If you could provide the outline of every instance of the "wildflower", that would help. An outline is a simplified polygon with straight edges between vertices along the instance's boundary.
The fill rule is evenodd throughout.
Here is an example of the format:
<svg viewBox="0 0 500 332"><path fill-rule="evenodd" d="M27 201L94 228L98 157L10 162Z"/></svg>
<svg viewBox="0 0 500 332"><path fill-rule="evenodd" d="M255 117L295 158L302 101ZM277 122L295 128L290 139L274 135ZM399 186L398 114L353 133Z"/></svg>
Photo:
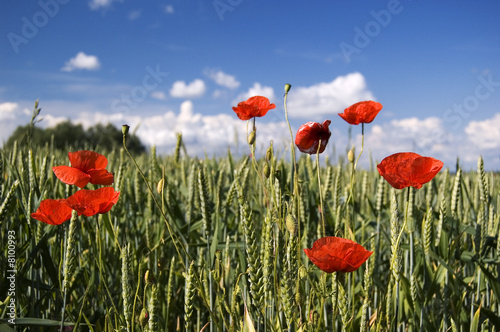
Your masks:
<svg viewBox="0 0 500 332"><path fill-rule="evenodd" d="M345 109L343 113L339 113L339 116L343 118L347 122L353 125L357 125L361 123L371 123L382 108L382 104L374 101L363 101L354 104Z"/></svg>
<svg viewBox="0 0 500 332"><path fill-rule="evenodd" d="M339 271L340 272L352 272L358 269L369 257L373 252L367 250L362 246L350 240L337 237L330 236L328 237L324 237L315 241L312 249L304 249L304 251L311 261L320 269L328 273Z"/></svg>
<svg viewBox="0 0 500 332"><path fill-rule="evenodd" d="M401 189L410 186L412 186L417 189L421 189L422 185L430 181L443 167L443 163L436 159L429 157L423 157L415 153L409 152L402 153L397 153L383 159L381 163L377 165L379 173L390 185L397 189Z"/></svg>
<svg viewBox="0 0 500 332"><path fill-rule="evenodd" d="M116 192L113 187L105 187L95 190L80 190L71 196L66 201L68 206L75 210L80 214L82 214L88 217L98 214L103 214L109 212L113 205L116 204L119 198L120 192Z"/></svg>
<svg viewBox="0 0 500 332"><path fill-rule="evenodd" d="M261 96L252 96L248 100L238 103L237 107L232 107L233 110L241 120L248 120L254 117L261 117L267 114L270 109L275 109L276 105L270 102L268 98Z"/></svg>
<svg viewBox="0 0 500 332"><path fill-rule="evenodd" d="M65 199L46 199L41 202L39 207L36 212L32 213L31 216L32 218L43 222L52 225L59 225L63 223L71 218L72 210L71 208L67 206Z"/></svg>
<svg viewBox="0 0 500 332"><path fill-rule="evenodd" d="M322 124L315 122L309 122L300 126L296 134L295 143L298 148L302 152L310 154L314 154L318 152L318 147L321 142L319 153L322 153L325 149L329 139L331 135L331 133L328 127L332 121L326 119Z"/></svg>
<svg viewBox="0 0 500 332"><path fill-rule="evenodd" d="M69 152L68 155L72 166L56 166L52 168L57 178L66 184L75 185L82 189L88 183L103 185L109 185L113 183L114 179L114 175L105 169L108 163L107 158L100 154L92 151L82 150L83 151Z"/></svg>

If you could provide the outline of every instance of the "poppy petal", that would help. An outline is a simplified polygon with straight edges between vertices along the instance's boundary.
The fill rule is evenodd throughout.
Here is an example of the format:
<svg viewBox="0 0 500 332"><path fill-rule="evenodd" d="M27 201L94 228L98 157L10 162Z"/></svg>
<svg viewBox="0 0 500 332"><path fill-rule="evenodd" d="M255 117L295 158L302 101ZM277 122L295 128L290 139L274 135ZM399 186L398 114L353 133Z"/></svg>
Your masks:
<svg viewBox="0 0 500 332"><path fill-rule="evenodd" d="M339 113L339 116L343 118L347 122L353 125L357 125L361 123L371 123L383 107L380 103L373 101L363 101L354 104L345 109L343 113Z"/></svg>
<svg viewBox="0 0 500 332"><path fill-rule="evenodd" d="M71 167L63 165L61 166L56 166L52 168L54 173L58 179L67 184L71 185L75 185L81 188L85 187L92 177L88 174L74 167Z"/></svg>
<svg viewBox="0 0 500 332"><path fill-rule="evenodd" d="M101 214L109 212L113 205L117 203L120 193L115 191L113 187L105 187L95 190L80 190L78 191L67 199L67 204L79 213L89 217L97 214Z"/></svg>
<svg viewBox="0 0 500 332"><path fill-rule="evenodd" d="M90 183L100 185L109 185L113 184L114 180L114 174L109 172L105 169L92 169L87 171L87 174L89 174L91 178L90 179Z"/></svg>
<svg viewBox="0 0 500 332"><path fill-rule="evenodd" d="M432 180L438 172L442 169L443 165L441 161L431 157L424 157L412 152L405 152L401 153L397 153L384 158L381 163L377 167L380 175L393 187L397 189L402 189L409 186L419 189L426 183Z"/></svg>
<svg viewBox="0 0 500 332"><path fill-rule="evenodd" d="M39 207L36 212L30 214L32 218L43 222L52 225L59 225L63 223L71 218L72 210L66 203L66 199L46 199L41 202Z"/></svg>
<svg viewBox="0 0 500 332"><path fill-rule="evenodd" d="M85 150L80 151L72 152L67 153L72 166L86 172L91 169L103 169L107 167L108 161L106 157L100 154L93 151Z"/></svg>
<svg viewBox="0 0 500 332"><path fill-rule="evenodd" d="M318 147L321 139L321 144L319 152L320 153L324 152L329 139L331 135L331 133L328 127L332 121L326 119L322 124L315 122L309 122L300 126L296 134L295 143L299 150L302 152L310 154L316 154L318 151Z"/></svg>
<svg viewBox="0 0 500 332"><path fill-rule="evenodd" d="M260 117L265 116L270 109L275 109L276 105L270 102L268 98L261 96L253 96L245 101L238 103L238 107L232 107L233 110L241 120L248 120L254 117Z"/></svg>
<svg viewBox="0 0 500 332"><path fill-rule="evenodd" d="M322 238L314 242L312 249L304 249L304 251L311 261L320 269L328 273L339 271L340 272L352 272L358 269L369 257L373 252L367 250L362 246L353 241L337 237L330 236Z"/></svg>

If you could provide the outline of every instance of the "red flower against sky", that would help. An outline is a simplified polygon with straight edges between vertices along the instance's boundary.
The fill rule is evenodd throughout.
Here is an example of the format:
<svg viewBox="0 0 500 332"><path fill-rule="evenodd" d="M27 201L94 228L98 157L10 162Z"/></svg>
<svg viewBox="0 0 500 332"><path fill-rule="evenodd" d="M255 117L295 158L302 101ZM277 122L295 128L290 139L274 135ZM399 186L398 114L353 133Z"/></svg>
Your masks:
<svg viewBox="0 0 500 332"><path fill-rule="evenodd" d="M355 125L362 123L371 123L382 108L383 107L380 103L373 101L363 101L352 105L345 109L343 113L338 113L344 120L350 124Z"/></svg>
<svg viewBox="0 0 500 332"><path fill-rule="evenodd" d="M109 212L113 205L116 204L119 198L120 192L116 192L113 187L106 187L95 190L79 190L65 201L69 207L75 210L80 214L82 214L88 217L92 216L96 214L101 214Z"/></svg>
<svg viewBox="0 0 500 332"><path fill-rule="evenodd" d="M68 154L72 167L66 166L56 166L52 168L57 178L66 184L75 185L82 189L88 183L102 185L109 185L113 183L114 179L114 175L105 169L108 163L107 158L100 154L92 151L82 150L83 151L69 152Z"/></svg>
<svg viewBox="0 0 500 332"><path fill-rule="evenodd" d="M319 268L325 272L330 273L338 271L341 272L352 272L358 269L369 257L373 252L367 250L362 246L350 240L342 238L330 236L331 237L324 237L315 241L312 249L304 249L304 251L311 261Z"/></svg>
<svg viewBox="0 0 500 332"><path fill-rule="evenodd" d="M252 96L248 100L238 103L238 107L232 107L233 110L241 120L248 120L254 117L261 117L267 114L270 109L275 109L276 105L270 102L268 98L261 96Z"/></svg>
<svg viewBox="0 0 500 332"><path fill-rule="evenodd" d="M319 142L321 139L321 144L320 148L319 153L322 153L325 149L329 139L331 135L329 128L328 128L331 122L330 120L325 120L322 124L315 122L309 122L300 126L297 132L295 139L295 143L298 148L302 152L310 154L316 154L318 151Z"/></svg>
<svg viewBox="0 0 500 332"><path fill-rule="evenodd" d="M379 173L390 185L397 189L401 189L410 186L412 186L417 189L421 189L422 185L430 181L443 167L443 163L436 159L429 157L423 157L415 153L409 152L402 153L397 153L383 159L381 163L377 165Z"/></svg>
<svg viewBox="0 0 500 332"><path fill-rule="evenodd" d="M65 199L46 199L41 202L39 207L36 212L32 213L31 216L32 218L43 222L52 225L59 225L63 223L71 218L72 210L71 208L67 206Z"/></svg>

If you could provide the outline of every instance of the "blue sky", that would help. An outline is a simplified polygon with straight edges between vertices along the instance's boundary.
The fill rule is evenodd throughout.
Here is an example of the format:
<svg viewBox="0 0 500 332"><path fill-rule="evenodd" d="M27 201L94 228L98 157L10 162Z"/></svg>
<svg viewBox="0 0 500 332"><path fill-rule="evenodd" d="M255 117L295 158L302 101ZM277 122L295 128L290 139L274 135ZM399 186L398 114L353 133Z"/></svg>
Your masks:
<svg viewBox="0 0 500 332"><path fill-rule="evenodd" d="M475 168L478 156L483 155L487 169L500 170L500 25L500 3L496 1L350 1L321 1L310 3L303 1L268 1L230 0L200 1L178 0L164 1L96 0L82 1L60 0L41 0L26 2L1 2L0 11L0 141L6 140L15 127L29 122L34 101L39 98L43 120L40 126L51 126L66 119L89 126L97 122L128 123L147 145L155 144L161 152L171 152L175 143L175 133L182 131L190 155L224 154L228 146L237 153L247 153L248 146L243 146L246 124L236 117L231 107L253 95L264 95L278 106L265 117L257 120L258 142L264 151L272 138L276 147L286 151L288 130L284 121L283 90L285 83L292 84L288 106L291 123L294 131L304 122L331 119L332 136L325 154L343 153L348 145L348 126L337 114L354 102L370 99L379 101L384 107L373 123L365 125L365 147L379 161L391 153L411 151L441 159L452 169L458 154L465 169ZM357 125L352 130L354 142L359 148L361 128ZM368 165L367 153L361 162Z"/></svg>

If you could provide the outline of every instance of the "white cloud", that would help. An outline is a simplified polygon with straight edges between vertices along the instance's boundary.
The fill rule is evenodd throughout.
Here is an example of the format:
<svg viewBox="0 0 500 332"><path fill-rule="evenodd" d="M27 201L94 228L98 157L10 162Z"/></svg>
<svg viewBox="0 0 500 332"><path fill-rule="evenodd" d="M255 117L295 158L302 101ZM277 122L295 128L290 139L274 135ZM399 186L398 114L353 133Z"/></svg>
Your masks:
<svg viewBox="0 0 500 332"><path fill-rule="evenodd" d="M97 57L93 55L88 55L83 52L79 52L75 57L66 62L65 66L61 69L64 71L68 71L68 72L72 71L76 69L95 70L99 69L100 65L99 61Z"/></svg>
<svg viewBox="0 0 500 332"><path fill-rule="evenodd" d="M92 10L97 10L101 8L105 8L109 7L112 3L113 2L118 0L90 0L89 5ZM122 1L120 0L119 0L120 2Z"/></svg>
<svg viewBox="0 0 500 332"><path fill-rule="evenodd" d="M14 110L16 110L18 106L18 104L17 103L9 102L3 102L5 103L0 103L0 120L5 121L3 120L12 119L15 117L14 112Z"/></svg>
<svg viewBox="0 0 500 332"><path fill-rule="evenodd" d="M271 87L266 86L262 86L260 83L256 82L248 91L237 96L235 100L233 100L233 104L236 105L240 102L246 100L251 97L254 96L263 96L268 98L269 99L271 103L275 103L274 101L276 98L274 93L274 89Z"/></svg>
<svg viewBox="0 0 500 332"><path fill-rule="evenodd" d="M83 112L71 121L80 124L86 129L98 123L110 123L119 128L124 124L130 125L132 131L137 128L136 133L144 144L151 146L155 145L159 152L170 153L174 151L176 143L176 133L182 132L183 141L190 156L203 156L205 152L209 155L223 155L227 153L227 148L230 147L233 153L238 153L235 149L238 141L240 146L238 151L247 155L250 151L246 143L246 121L239 120L234 114L228 113L213 115L203 115L194 111L193 101L188 100L181 103L178 112L167 110L160 114L146 116L142 115L138 111L137 115L117 113ZM257 123L257 148L259 155L264 154L272 139L278 154L283 153L289 145L288 127L284 121L267 123ZM43 127L53 126L68 119L61 116L44 115Z"/></svg>
<svg viewBox="0 0 500 332"><path fill-rule="evenodd" d="M170 96L178 98L195 98L200 97L204 94L206 89L204 81L200 79L195 79L192 83L187 84L183 81L175 81L170 91Z"/></svg>
<svg viewBox="0 0 500 332"><path fill-rule="evenodd" d="M142 12L141 10L136 10L129 12L128 19L132 21L137 19L141 16Z"/></svg>
<svg viewBox="0 0 500 332"><path fill-rule="evenodd" d="M465 132L468 138L477 148L482 150L493 149L500 149L500 113L498 113L493 116L493 118L482 121L472 121L465 127Z"/></svg>
<svg viewBox="0 0 500 332"><path fill-rule="evenodd" d="M174 7L171 5L165 5L164 10L165 13L169 14L173 14L174 12Z"/></svg>
<svg viewBox="0 0 500 332"><path fill-rule="evenodd" d="M213 70L207 70L206 69L205 74L213 80L219 85L232 89L238 88L240 86L240 82L236 80L234 76L227 74L222 71L218 70L219 71L211 69Z"/></svg>
<svg viewBox="0 0 500 332"><path fill-rule="evenodd" d="M289 116L297 118L305 118L309 120L322 120L326 116L331 116L335 113L340 113L347 107L357 102L365 100L373 100L374 97L371 91L367 90L365 79L361 73L356 72L343 76L339 76L330 82L323 82L307 87L292 87L292 91L289 93L288 106Z"/></svg>
<svg viewBox="0 0 500 332"><path fill-rule="evenodd" d="M151 93L151 97L155 99L161 100L165 100L167 98L165 93L161 91L154 91L152 92Z"/></svg>

